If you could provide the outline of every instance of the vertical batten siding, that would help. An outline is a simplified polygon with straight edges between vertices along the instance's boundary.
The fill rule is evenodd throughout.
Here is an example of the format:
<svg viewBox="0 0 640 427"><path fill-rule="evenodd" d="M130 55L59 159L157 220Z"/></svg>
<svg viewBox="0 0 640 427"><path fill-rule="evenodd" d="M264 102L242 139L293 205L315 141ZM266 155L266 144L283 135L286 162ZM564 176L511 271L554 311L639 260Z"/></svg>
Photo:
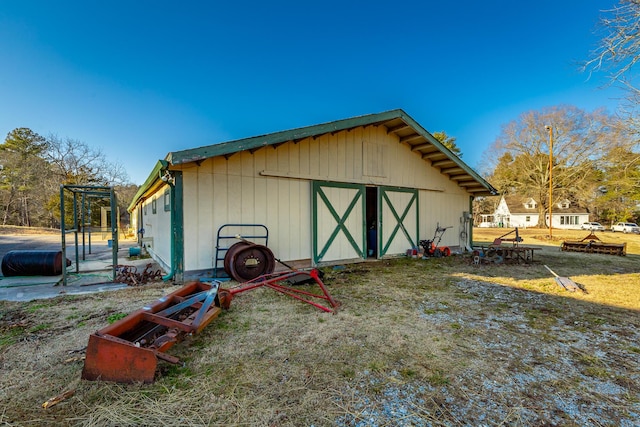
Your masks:
<svg viewBox="0 0 640 427"><path fill-rule="evenodd" d="M269 246L276 257L285 260L311 258L310 238L311 240L310 182L306 180L266 177L260 176L258 172L265 168L255 169L253 176L248 176L248 171L256 167L277 162L278 151L268 147L254 154L245 153L249 158L233 162L224 158L208 159L199 168L184 169L185 195L185 271L208 269L214 267L216 241L218 229L225 224L265 224L269 231ZM190 189L197 188L197 192Z"/></svg>
<svg viewBox="0 0 640 427"><path fill-rule="evenodd" d="M267 146L252 152L239 152L226 158L220 157L206 159L198 166L184 167L185 271L212 268L215 256L216 233L221 225L231 223L263 223L269 228L270 238L269 245L276 257L285 260L312 258L312 231L311 180L305 178L344 182L352 182L419 189L419 233L421 239L432 237L437 224L454 227L445 233L442 244L458 245L459 218L468 208L469 194L423 159L406 144L400 144L397 135L388 134L385 126L368 126L303 139L295 143L291 141L275 146ZM353 253L348 242L342 242L343 249L335 249L351 257ZM284 177L259 175L263 171L276 172ZM349 221L362 221L360 214Z"/></svg>
<svg viewBox="0 0 640 427"><path fill-rule="evenodd" d="M420 239L432 239L438 223L442 227L453 226L443 234L441 245L457 246L459 243L460 223L460 218L463 212L468 210L469 204L469 196L465 194L460 195L425 191L421 191L419 195L420 205L420 221L419 225L420 233Z"/></svg>
<svg viewBox="0 0 640 427"><path fill-rule="evenodd" d="M146 205L147 213L143 217L145 232L144 238L154 238L150 250L153 254L155 259L160 263L165 270L169 271L171 264L171 211L164 211L164 190L169 187L165 185L159 188L153 195L143 202L143 210ZM156 201L156 212L154 215L152 206L154 197Z"/></svg>

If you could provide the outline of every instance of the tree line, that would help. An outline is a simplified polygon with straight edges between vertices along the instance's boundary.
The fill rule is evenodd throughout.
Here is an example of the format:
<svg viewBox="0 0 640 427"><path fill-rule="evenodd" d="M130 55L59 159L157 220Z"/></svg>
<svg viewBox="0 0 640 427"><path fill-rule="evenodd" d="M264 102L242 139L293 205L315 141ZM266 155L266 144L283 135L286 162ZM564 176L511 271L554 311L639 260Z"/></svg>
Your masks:
<svg viewBox="0 0 640 427"><path fill-rule="evenodd" d="M128 224L127 206L138 186L128 183L127 173L120 164L108 161L101 150L91 147L84 142L68 138L60 138L54 135L44 137L28 128L17 128L8 133L0 148L0 224L33 227L59 228L61 223L60 206L60 185L113 186L116 193L121 219ZM100 206L110 206L110 200L96 200L89 223L93 225L99 225ZM65 202L65 223L73 225L73 198Z"/></svg>

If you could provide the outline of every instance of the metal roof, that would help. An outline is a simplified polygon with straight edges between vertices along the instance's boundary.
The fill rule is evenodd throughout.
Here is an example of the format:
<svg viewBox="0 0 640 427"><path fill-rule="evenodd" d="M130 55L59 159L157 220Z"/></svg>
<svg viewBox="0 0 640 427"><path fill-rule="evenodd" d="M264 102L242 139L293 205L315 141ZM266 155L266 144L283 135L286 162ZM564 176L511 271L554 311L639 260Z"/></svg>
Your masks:
<svg viewBox="0 0 640 427"><path fill-rule="evenodd" d="M264 147L282 144L291 141L297 142L305 138L371 125L386 126L388 134L398 135L400 143L405 144L413 151L418 153L433 167L437 168L443 174L473 195L494 195L498 192L475 171L448 149L406 113L400 109L385 112L355 117L322 124L284 131L185 150L167 153L166 160L170 165L177 165L192 162L198 162L211 157L222 156L228 157L238 152L245 151L253 152Z"/></svg>

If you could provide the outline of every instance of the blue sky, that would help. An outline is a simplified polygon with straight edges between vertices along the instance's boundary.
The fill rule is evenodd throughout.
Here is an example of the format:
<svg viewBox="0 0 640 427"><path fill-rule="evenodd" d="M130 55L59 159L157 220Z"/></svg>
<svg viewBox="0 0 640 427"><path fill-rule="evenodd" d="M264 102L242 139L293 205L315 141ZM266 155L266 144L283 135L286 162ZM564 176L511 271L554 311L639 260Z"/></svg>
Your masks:
<svg viewBox="0 0 640 427"><path fill-rule="evenodd" d="M599 16L618 1L561 0L417 1L244 1L99 1L0 0L0 137L18 127L27 127L41 134L75 139L102 149L109 160L121 162L133 183L142 184L155 164L169 152L394 109L402 108L430 132L443 131L456 138L466 162L475 168L504 125L526 111L559 105L574 105L589 111L603 106L613 113L622 94L614 88L602 88L608 80L603 72L590 77L579 70L579 62L586 60L603 33L596 33Z"/></svg>

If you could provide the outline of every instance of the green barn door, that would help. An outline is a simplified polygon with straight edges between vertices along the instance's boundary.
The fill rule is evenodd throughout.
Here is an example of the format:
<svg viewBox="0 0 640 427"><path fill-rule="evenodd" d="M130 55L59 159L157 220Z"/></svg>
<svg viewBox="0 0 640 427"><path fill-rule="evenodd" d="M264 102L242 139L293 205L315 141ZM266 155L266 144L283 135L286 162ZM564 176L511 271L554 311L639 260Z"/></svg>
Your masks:
<svg viewBox="0 0 640 427"><path fill-rule="evenodd" d="M313 261L314 265L340 260L347 260L362 259L366 257L365 222L365 189L364 185L323 182L313 182L312 200L313 216Z"/></svg>
<svg viewBox="0 0 640 427"><path fill-rule="evenodd" d="M378 193L379 219L379 256L402 254L408 249L412 248L418 245L419 235L418 218L418 190L386 187L380 187Z"/></svg>

